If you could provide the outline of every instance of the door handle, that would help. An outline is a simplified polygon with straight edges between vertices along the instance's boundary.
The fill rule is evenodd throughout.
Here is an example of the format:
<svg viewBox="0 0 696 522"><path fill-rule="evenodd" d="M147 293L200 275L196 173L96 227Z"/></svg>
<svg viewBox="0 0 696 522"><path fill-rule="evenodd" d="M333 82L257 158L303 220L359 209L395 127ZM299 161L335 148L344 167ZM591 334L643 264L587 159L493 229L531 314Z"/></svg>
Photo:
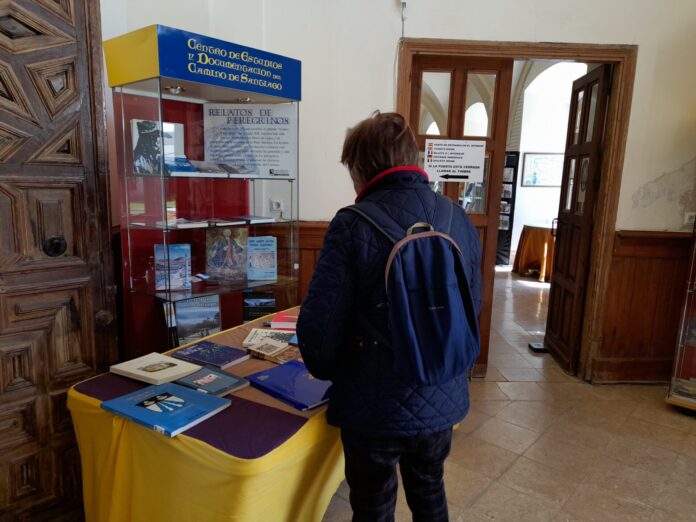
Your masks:
<svg viewBox="0 0 696 522"><path fill-rule="evenodd" d="M99 310L95 315L95 321L97 325L101 327L105 327L111 324L115 317L110 311L106 310Z"/></svg>
<svg viewBox="0 0 696 522"><path fill-rule="evenodd" d="M554 218L552 221L551 232L551 236L555 238L556 238L557 234L557 232L558 218Z"/></svg>
<svg viewBox="0 0 696 522"><path fill-rule="evenodd" d="M42 245L42 249L47 256L52 257L58 257L64 254L67 249L67 242L63 236L53 236L46 239Z"/></svg>

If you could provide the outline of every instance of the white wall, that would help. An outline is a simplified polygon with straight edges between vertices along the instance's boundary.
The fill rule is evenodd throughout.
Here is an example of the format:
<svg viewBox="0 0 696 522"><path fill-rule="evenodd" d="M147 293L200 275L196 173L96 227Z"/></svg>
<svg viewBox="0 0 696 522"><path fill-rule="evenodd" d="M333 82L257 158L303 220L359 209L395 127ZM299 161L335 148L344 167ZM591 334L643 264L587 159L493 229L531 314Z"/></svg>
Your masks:
<svg viewBox="0 0 696 522"><path fill-rule="evenodd" d="M617 228L680 230L682 212L696 207L696 114L696 73L692 53L696 46L696 3L692 0L612 0L587 0L583 3L548 0L491 0L477 3L454 0L408 0L405 36L462 39L638 44L640 48L619 209ZM401 34L400 8L395 0L262 0L243 2L239 0L101 0L104 37L109 37L153 23L167 24L298 58L303 61L303 100L300 113L300 214L302 219L330 219L338 208L353 201L353 192L347 175L338 162L345 129L377 109L388 110L394 108L396 48Z"/></svg>
<svg viewBox="0 0 696 522"><path fill-rule="evenodd" d="M530 152L563 153L565 149L570 100L573 81L584 74L587 69L586 64L576 63L563 63L555 65L541 73L525 90L523 97L523 109L520 145L520 166L518 174L511 245L514 251L517 247L520 235L524 224L551 226L552 220L558 216L560 193L560 187L523 187L522 181L524 154Z"/></svg>

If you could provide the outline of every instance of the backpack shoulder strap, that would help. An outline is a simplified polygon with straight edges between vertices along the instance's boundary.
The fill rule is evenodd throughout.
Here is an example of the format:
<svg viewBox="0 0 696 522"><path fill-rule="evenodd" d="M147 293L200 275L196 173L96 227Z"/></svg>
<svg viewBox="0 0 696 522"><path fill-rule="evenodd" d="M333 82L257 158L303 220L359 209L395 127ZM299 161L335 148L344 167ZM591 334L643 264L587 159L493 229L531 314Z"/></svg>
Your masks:
<svg viewBox="0 0 696 522"><path fill-rule="evenodd" d="M438 196L435 212L435 219L436 223L433 223L435 229L448 235L450 234L453 218L455 203L448 198L442 196Z"/></svg>
<svg viewBox="0 0 696 522"><path fill-rule="evenodd" d="M377 205L368 201L364 201L357 204L346 207L340 210L350 211L359 215L371 224L387 238L392 244L396 244L400 239L406 235L406 232L401 225L397 222L386 212Z"/></svg>

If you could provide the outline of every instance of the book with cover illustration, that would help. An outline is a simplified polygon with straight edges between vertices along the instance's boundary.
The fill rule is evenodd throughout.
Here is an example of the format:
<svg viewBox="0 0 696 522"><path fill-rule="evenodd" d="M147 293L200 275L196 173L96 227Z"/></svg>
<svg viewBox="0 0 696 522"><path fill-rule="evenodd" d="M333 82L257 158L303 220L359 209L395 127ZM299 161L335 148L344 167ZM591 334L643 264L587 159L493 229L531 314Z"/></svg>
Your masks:
<svg viewBox="0 0 696 522"><path fill-rule="evenodd" d="M271 328L276 329L281 329L296 330L297 321L299 316L299 310L290 311L282 311L275 314L271 321Z"/></svg>
<svg viewBox="0 0 696 522"><path fill-rule="evenodd" d="M214 366L223 369L249 359L249 354L244 350L223 345L209 341L201 341L201 342L179 349L172 353L174 357L198 364Z"/></svg>
<svg viewBox="0 0 696 522"><path fill-rule="evenodd" d="M260 345L253 345L248 348L250 354L254 357L266 360L278 364L283 364L292 360L302 360L301 354L299 348L296 346L288 345L280 351L270 354L258 351L254 351L254 347ZM261 345L264 343L258 343Z"/></svg>
<svg viewBox="0 0 696 522"><path fill-rule="evenodd" d="M242 294L243 306L243 318L244 322L248 322L270 314L275 312L276 304L276 300L274 292L270 291L254 291L246 289Z"/></svg>
<svg viewBox="0 0 696 522"><path fill-rule="evenodd" d="M184 125L179 123L173 123L148 120L131 119L131 138L133 150L133 173L144 175L161 175L161 169L162 153L167 161L176 157L184 155Z"/></svg>
<svg viewBox="0 0 696 522"><path fill-rule="evenodd" d="M209 276L224 280L242 280L246 279L248 231L247 227L237 227L233 228L214 228L206 230L206 271Z"/></svg>
<svg viewBox="0 0 696 522"><path fill-rule="evenodd" d="M101 407L106 410L124 417L167 436L172 437L200 423L226 408L230 405L230 401L213 395L204 394L189 388L173 383L150 386L123 396L102 402Z"/></svg>
<svg viewBox="0 0 696 522"><path fill-rule="evenodd" d="M249 382L244 378L214 369L210 368L204 368L192 374L176 381L176 383L196 390L203 393L208 393L213 395L222 396L232 392L249 386Z"/></svg>
<svg viewBox="0 0 696 522"><path fill-rule="evenodd" d="M247 376L252 386L302 411L313 408L329 401L328 392L332 382L317 379L312 376L302 362L293 360L284 364Z"/></svg>
<svg viewBox="0 0 696 522"><path fill-rule="evenodd" d="M208 295L195 298L179 300L175 304L175 314L179 344L186 344L220 331L221 325L219 295Z"/></svg>
<svg viewBox="0 0 696 522"><path fill-rule="evenodd" d="M155 278L155 290L187 290L191 288L191 248L190 244L172 244L168 245L160 244L154 244Z"/></svg>
<svg viewBox="0 0 696 522"><path fill-rule="evenodd" d="M248 259L247 274L247 278L251 280L273 280L277 279L277 239L273 236L259 236L255 237L248 237L248 246L247 255Z"/></svg>
<svg viewBox="0 0 696 522"><path fill-rule="evenodd" d="M163 384L180 378L199 370L201 366L162 354L154 352L143 356L111 366L109 370L113 373L152 384Z"/></svg>
<svg viewBox="0 0 696 522"><path fill-rule="evenodd" d="M244 340L243 342L243 346L248 348L248 347L261 342L269 338L284 343L289 343L292 338L295 335L293 331L267 329L253 328Z"/></svg>

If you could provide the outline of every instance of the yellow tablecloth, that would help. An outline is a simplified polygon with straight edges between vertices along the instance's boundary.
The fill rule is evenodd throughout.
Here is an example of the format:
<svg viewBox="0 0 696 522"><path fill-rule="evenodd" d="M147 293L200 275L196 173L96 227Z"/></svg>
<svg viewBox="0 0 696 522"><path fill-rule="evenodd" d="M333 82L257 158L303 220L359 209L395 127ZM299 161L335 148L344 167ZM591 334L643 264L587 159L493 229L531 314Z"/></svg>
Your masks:
<svg viewBox="0 0 696 522"><path fill-rule="evenodd" d="M169 438L101 409L99 400L72 389L68 395L68 406L72 415L82 462L84 506L87 522L173 522L177 521L196 522L235 521L254 522L295 521L299 522L320 521L344 476L344 463L339 431L327 425L324 411L308 415L308 421L284 443L265 455L251 460L234 457L184 433L174 438ZM261 401L269 405L278 404L280 409L290 410L274 399L266 397ZM245 398L252 400L262 392L246 388ZM255 360L252 364L269 364Z"/></svg>

